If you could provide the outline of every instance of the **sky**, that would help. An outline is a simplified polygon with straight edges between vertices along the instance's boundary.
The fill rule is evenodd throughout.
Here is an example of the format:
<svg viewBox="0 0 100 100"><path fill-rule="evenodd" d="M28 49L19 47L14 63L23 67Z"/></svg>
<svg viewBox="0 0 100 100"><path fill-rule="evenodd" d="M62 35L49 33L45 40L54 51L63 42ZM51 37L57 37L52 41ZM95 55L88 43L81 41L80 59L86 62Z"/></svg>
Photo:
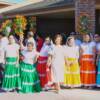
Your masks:
<svg viewBox="0 0 100 100"><path fill-rule="evenodd" d="M19 3L27 1L28 0L0 0L1 1L12 3Z"/></svg>

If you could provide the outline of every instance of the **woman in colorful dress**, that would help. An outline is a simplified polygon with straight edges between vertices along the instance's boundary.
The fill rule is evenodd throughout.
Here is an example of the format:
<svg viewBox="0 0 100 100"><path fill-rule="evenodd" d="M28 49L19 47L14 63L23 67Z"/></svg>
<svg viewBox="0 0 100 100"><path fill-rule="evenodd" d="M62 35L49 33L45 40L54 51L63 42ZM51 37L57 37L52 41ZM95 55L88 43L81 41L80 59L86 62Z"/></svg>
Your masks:
<svg viewBox="0 0 100 100"><path fill-rule="evenodd" d="M5 48L5 64L6 62L4 76L2 87L2 88L7 91L12 91L17 89L20 90L21 88L20 72L19 63L19 45L15 43L15 40L13 35L11 35L7 38L9 39L9 43Z"/></svg>
<svg viewBox="0 0 100 100"><path fill-rule="evenodd" d="M97 58L96 62L97 66L97 75L96 82L96 86L100 88L100 42L98 42L96 47L97 53ZM100 37L99 38L100 40Z"/></svg>
<svg viewBox="0 0 100 100"><path fill-rule="evenodd" d="M80 62L81 66L81 79L82 85L86 88L93 88L96 84L96 67L95 62L96 50L96 46L94 42L92 42L89 34L84 34L83 37L83 41L85 42L82 43L80 52L81 54L80 53L81 57L80 55L81 58L81 62L80 60L81 64Z"/></svg>
<svg viewBox="0 0 100 100"><path fill-rule="evenodd" d="M66 59L65 68L64 81L64 85L71 88L80 87L81 86L80 73L80 69L78 61L79 59L79 47L75 45L75 41L74 37L70 36L71 37L68 37L67 41L67 45L65 47L65 53Z"/></svg>
<svg viewBox="0 0 100 100"><path fill-rule="evenodd" d="M23 57L21 58L23 58L21 62L20 61L21 71L21 85L22 83L21 91L19 92L23 93L27 93L40 92L41 90L39 78L35 67L33 66L36 61L37 61L38 55L39 55L34 47L34 44L32 42L28 42L30 43L27 43L27 47L23 49L22 43L21 42L21 47L22 51L21 49L21 54Z"/></svg>
<svg viewBox="0 0 100 100"><path fill-rule="evenodd" d="M46 37L45 40L44 44L41 50L40 51L40 55L38 61L37 70L39 74L40 81L42 89L43 90L47 90L51 88L51 71L50 67L47 66L48 53L51 48L52 50L52 46L50 37Z"/></svg>
<svg viewBox="0 0 100 100"><path fill-rule="evenodd" d="M49 55L47 65L50 66L51 64L51 68L53 77L52 76L53 80L52 78L54 85L54 87L57 93L59 93L60 89L60 84L61 86L64 82L64 67L65 63L64 52L64 47L60 44L62 44L62 36L59 34L58 33L55 37L54 43L56 44L52 47L54 48L49 51Z"/></svg>

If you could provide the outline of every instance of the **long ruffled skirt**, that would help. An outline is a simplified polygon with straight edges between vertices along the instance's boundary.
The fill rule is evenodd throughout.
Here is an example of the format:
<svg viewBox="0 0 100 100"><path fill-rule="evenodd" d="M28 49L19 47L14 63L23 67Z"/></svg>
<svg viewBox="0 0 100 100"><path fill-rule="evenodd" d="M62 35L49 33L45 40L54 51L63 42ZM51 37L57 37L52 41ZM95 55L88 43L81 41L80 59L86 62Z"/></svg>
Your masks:
<svg viewBox="0 0 100 100"><path fill-rule="evenodd" d="M4 77L3 81L2 88L7 91L11 91L17 89L21 90L19 89L21 89L21 85L20 74L20 68L16 65L17 59L18 58L6 58L6 64L4 73Z"/></svg>
<svg viewBox="0 0 100 100"><path fill-rule="evenodd" d="M51 69L46 65L47 63L47 57L39 57L37 68L38 74L39 72L40 83L42 88L52 87L51 86L52 82L50 81L52 80L51 77Z"/></svg>
<svg viewBox="0 0 100 100"><path fill-rule="evenodd" d="M81 81L83 86L95 86L96 84L96 69L95 62L93 58L93 55L83 55L81 59Z"/></svg>
<svg viewBox="0 0 100 100"><path fill-rule="evenodd" d="M21 70L21 85L22 83L21 91L19 91L23 93L27 93L40 92L41 90L41 88L39 79L36 69L33 65L24 63L25 62L21 62L20 64Z"/></svg>
<svg viewBox="0 0 100 100"><path fill-rule="evenodd" d="M69 58L65 60L68 60L70 62L71 61L72 62L76 62L74 63L73 64L69 66L65 66L64 80L64 85L70 87L80 87L81 85L80 74L80 70L79 65L77 59L73 58Z"/></svg>

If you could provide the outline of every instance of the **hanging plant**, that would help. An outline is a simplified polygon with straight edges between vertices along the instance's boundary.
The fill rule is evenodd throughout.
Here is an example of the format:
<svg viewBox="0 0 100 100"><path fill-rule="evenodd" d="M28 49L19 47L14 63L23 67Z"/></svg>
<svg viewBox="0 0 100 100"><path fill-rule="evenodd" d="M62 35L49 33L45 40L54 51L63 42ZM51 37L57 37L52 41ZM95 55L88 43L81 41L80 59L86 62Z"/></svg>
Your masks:
<svg viewBox="0 0 100 100"><path fill-rule="evenodd" d="M78 29L79 27L79 32L82 34L86 33L90 33L89 27L90 25L89 19L89 15L85 14L83 16L82 14L79 18L79 24Z"/></svg>
<svg viewBox="0 0 100 100"><path fill-rule="evenodd" d="M36 29L36 17L29 17L28 21L29 29L30 30L32 30Z"/></svg>
<svg viewBox="0 0 100 100"><path fill-rule="evenodd" d="M0 33L1 32L7 36L10 34L12 25L12 21L10 20L5 20L2 24L0 29Z"/></svg>
<svg viewBox="0 0 100 100"><path fill-rule="evenodd" d="M20 15L17 15L14 20L13 27L14 31L18 36L23 35L24 35L24 32L22 32L26 29L27 21L25 17Z"/></svg>

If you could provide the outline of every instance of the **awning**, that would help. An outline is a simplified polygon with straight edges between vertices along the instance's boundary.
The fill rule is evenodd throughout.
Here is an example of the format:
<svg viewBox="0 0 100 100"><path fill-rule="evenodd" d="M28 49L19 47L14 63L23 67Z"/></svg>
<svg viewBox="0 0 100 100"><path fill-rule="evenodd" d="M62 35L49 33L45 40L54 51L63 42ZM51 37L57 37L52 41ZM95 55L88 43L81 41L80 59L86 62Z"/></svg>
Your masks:
<svg viewBox="0 0 100 100"><path fill-rule="evenodd" d="M35 1L28 4L24 5L26 4L16 5L18 6L13 6L0 10L0 14L1 13L4 15L12 15L20 13L20 14L23 13L27 12L28 14L28 11L33 11L33 14L35 10L46 9L52 8L56 8L64 6L68 7L66 6L74 5L74 0L33 0ZM37 1L39 2L36 2Z"/></svg>

